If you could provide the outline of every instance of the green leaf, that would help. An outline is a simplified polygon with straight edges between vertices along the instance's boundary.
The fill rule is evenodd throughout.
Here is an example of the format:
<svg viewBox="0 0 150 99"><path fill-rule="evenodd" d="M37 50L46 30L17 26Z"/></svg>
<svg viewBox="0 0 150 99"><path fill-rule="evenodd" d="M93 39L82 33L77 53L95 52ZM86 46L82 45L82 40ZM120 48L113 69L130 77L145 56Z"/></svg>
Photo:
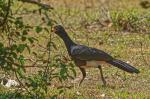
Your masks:
<svg viewBox="0 0 150 99"><path fill-rule="evenodd" d="M30 54L30 47L26 44L19 44L17 50L17 52L22 53L25 49L26 47L27 49Z"/></svg>
<svg viewBox="0 0 150 99"><path fill-rule="evenodd" d="M25 63L25 60L23 55L20 55L18 59L18 60L21 64L22 65L26 64Z"/></svg>
<svg viewBox="0 0 150 99"><path fill-rule="evenodd" d="M62 68L60 71L60 77L64 80L68 79L67 78L67 68Z"/></svg>
<svg viewBox="0 0 150 99"><path fill-rule="evenodd" d="M22 17L17 17L16 20L15 24L17 24L15 25L19 27L17 28L23 28L24 26L23 22Z"/></svg>
<svg viewBox="0 0 150 99"><path fill-rule="evenodd" d="M28 38L28 39L30 43L34 43L34 42L33 38Z"/></svg>
<svg viewBox="0 0 150 99"><path fill-rule="evenodd" d="M31 44L35 42L33 41L39 41L33 37L28 37L28 39Z"/></svg>
<svg viewBox="0 0 150 99"><path fill-rule="evenodd" d="M38 33L42 32L42 27L38 26L37 26L35 31Z"/></svg>
<svg viewBox="0 0 150 99"><path fill-rule="evenodd" d="M11 47L11 49L12 51L17 49L17 45L15 44L14 43Z"/></svg>
<svg viewBox="0 0 150 99"><path fill-rule="evenodd" d="M24 69L19 67L17 70L17 72L21 78L24 78L25 77L24 73Z"/></svg>
<svg viewBox="0 0 150 99"><path fill-rule="evenodd" d="M26 44L19 44L17 49L17 53L18 52L22 53L26 47Z"/></svg>
<svg viewBox="0 0 150 99"><path fill-rule="evenodd" d="M15 52L11 52L12 57L16 59L17 59L17 54Z"/></svg>

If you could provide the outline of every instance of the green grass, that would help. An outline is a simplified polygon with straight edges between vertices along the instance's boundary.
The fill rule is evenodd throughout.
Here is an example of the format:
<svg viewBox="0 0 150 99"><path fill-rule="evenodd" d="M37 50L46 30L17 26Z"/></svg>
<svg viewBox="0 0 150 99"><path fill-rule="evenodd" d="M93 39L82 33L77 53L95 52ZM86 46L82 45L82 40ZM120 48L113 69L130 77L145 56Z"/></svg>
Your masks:
<svg viewBox="0 0 150 99"><path fill-rule="evenodd" d="M95 0L95 7L85 8L85 3L77 3L68 1L68 6L64 7L64 3L58 2L54 4L55 10L50 13L49 16L60 24L63 24L66 28L67 31L73 40L78 43L83 44L103 50L109 53L114 57L128 62L137 68L142 72L138 75L134 74L129 74L122 71L109 65L103 65L104 75L107 81L108 85L107 87L102 87L102 80L101 82L98 69L87 69L88 74L87 75L87 79L85 79L83 83L79 88L77 84L72 84L70 80L66 81L66 86L73 86L72 88L66 89L64 93L57 97L61 98L70 99L102 99L100 98L109 99L149 99L150 97L149 92L150 94L150 62L149 64L150 58L150 34L148 34L150 29L149 26L150 19L145 19L143 23L137 18L144 16L150 16L149 10L145 10L141 8L138 4L139 4L139 0L113 0L109 2L109 7L106 2L102 7L100 6L102 4ZM52 32L52 41L55 42L56 46L58 50L52 49L52 55L63 55L68 57L67 52L62 41ZM113 25L110 27L101 27L98 21L103 22L103 19L108 19L110 15L112 17L112 21ZM43 46L48 41L42 37L47 36L46 32L38 35L35 35ZM53 95L59 92L58 90L50 86L48 95ZM103 12L101 10L103 6L109 9L110 13L108 16L104 14L107 10ZM29 17L25 16L27 23L32 24L38 20L40 20L33 17L33 21L27 21ZM135 27L128 26L126 31L123 30L124 22L127 24L131 24ZM81 75L80 70L76 66L77 75L77 79ZM41 49L37 49L36 45L33 49L38 52ZM55 81L53 84L55 86L59 85L59 83ZM125 21L121 23L118 22L121 20ZM1 89L3 93L3 86ZM5 93L8 92L4 90L4 94ZM28 54L27 57L31 57ZM144 31L140 29L145 29ZM60 3L57 5L55 4Z"/></svg>

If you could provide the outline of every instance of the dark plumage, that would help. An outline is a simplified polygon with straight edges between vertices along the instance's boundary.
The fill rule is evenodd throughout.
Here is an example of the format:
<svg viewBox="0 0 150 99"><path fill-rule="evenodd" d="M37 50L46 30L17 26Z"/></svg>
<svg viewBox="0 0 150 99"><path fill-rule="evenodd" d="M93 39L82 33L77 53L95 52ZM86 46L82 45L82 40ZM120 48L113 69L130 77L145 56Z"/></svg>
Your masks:
<svg viewBox="0 0 150 99"><path fill-rule="evenodd" d="M81 71L83 75L83 77L81 81L80 80L80 85L86 76L85 68L88 67L92 67L92 64L95 68L96 66L100 71L103 83L104 83L105 86L106 84L106 82L103 76L102 69L100 64L103 63L107 63L119 68L120 69L121 69L127 72L132 73L139 73L139 70L128 64L120 60L115 59L111 56L105 52L101 50L94 48L89 47L82 45L77 44L72 41L65 30L61 25L56 25L58 26L54 26L53 31L60 37L61 37L65 44L69 55L70 55L76 66L78 66Z"/></svg>
<svg viewBox="0 0 150 99"><path fill-rule="evenodd" d="M99 61L99 60L104 61L108 61L113 59L111 56L104 52L104 51L89 47L82 45L75 45L77 46L72 46L71 49L71 56L78 59L83 60L90 61L94 60Z"/></svg>

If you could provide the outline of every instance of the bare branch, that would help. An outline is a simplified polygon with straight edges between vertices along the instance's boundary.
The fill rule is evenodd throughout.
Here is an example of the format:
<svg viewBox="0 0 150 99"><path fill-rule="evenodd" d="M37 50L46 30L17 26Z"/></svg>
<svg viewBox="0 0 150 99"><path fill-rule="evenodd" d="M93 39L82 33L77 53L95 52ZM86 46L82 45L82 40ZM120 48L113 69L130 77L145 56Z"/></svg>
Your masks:
<svg viewBox="0 0 150 99"><path fill-rule="evenodd" d="M47 4L39 2L41 1L39 0L18 0L20 1L28 3L36 4L37 5L47 9L55 9L53 7Z"/></svg>

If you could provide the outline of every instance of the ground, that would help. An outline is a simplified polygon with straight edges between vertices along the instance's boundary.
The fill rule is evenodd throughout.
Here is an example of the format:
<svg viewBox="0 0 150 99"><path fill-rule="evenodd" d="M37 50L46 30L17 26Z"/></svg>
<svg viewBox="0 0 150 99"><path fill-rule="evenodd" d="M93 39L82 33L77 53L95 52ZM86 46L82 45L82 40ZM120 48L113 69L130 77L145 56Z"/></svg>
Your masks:
<svg viewBox="0 0 150 99"><path fill-rule="evenodd" d="M52 5L55 9L49 15L52 19L57 20L57 23L63 25L68 33L75 42L100 49L110 54L114 57L122 60L129 63L141 71L139 74L130 74L116 68L110 65L103 65L103 71L105 78L107 82L107 86L105 87L102 86L102 83L98 69L94 68L87 68L87 77L79 88L77 80L74 84L72 80L65 81L65 85L70 86L74 86L64 92L59 98L72 99L116 99L149 99L150 97L149 93L150 93L150 42L149 26L150 20L149 15L150 17L150 9L145 9L140 6L140 0L77 0L63 0L59 1L53 0L49 1L47 0L48 3ZM52 50L54 54L63 55L68 57L67 52L64 45L62 41L59 37L52 33L52 41L54 41L58 50ZM76 79L82 78L80 71L76 66L76 69L77 74ZM50 88L49 93L52 94L58 91L54 88ZM35 21L34 17L33 15L33 20L29 22ZM46 42L45 40L40 42ZM55 85L57 86L57 82ZM41 35L45 36L44 34Z"/></svg>

